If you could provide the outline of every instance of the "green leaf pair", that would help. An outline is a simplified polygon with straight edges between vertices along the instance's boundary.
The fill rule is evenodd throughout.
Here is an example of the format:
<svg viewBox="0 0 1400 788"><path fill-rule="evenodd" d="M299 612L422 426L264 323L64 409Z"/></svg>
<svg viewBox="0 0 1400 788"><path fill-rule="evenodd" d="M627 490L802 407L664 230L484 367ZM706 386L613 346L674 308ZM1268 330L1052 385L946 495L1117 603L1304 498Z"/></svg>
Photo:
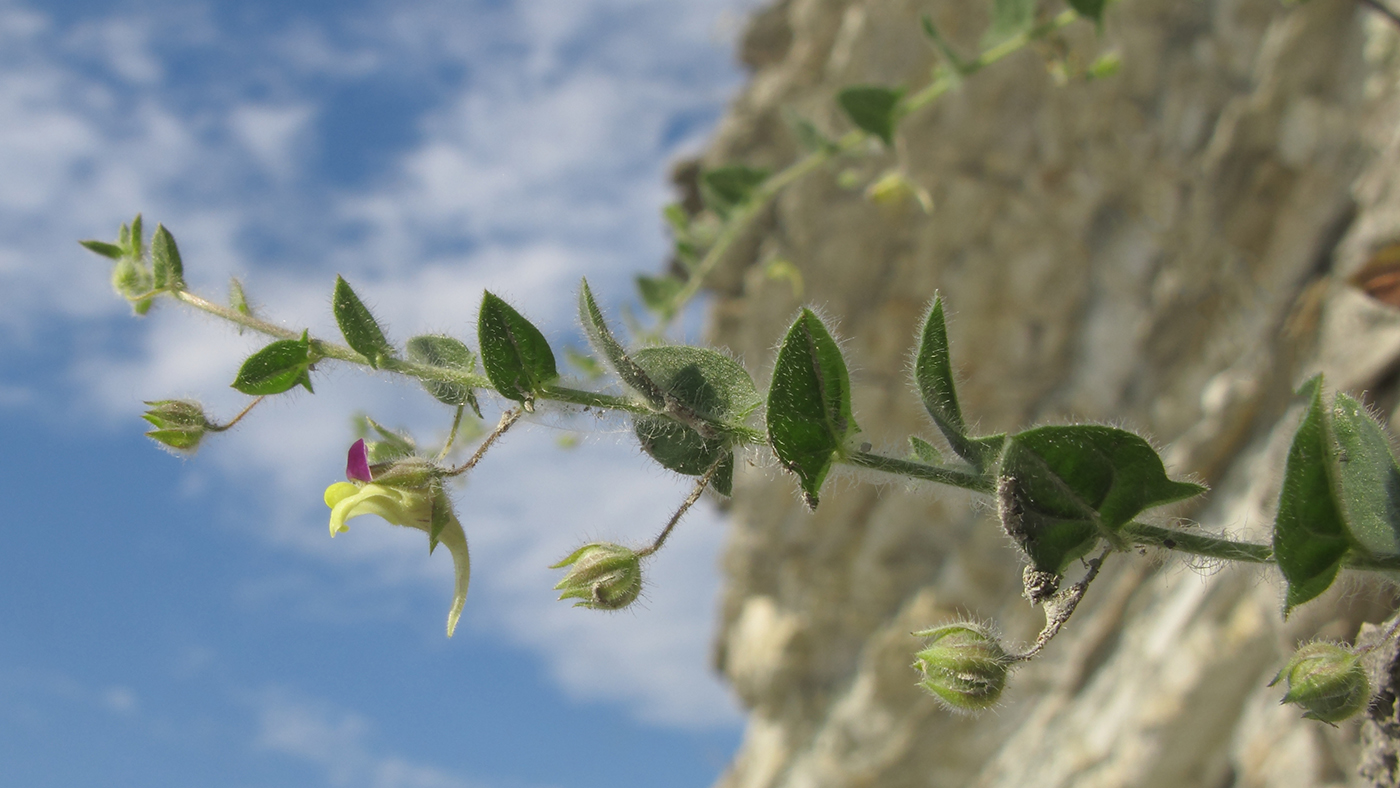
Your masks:
<svg viewBox="0 0 1400 788"><path fill-rule="evenodd" d="M1358 401L1344 393L1337 393L1330 408L1324 404L1322 377L1313 377L1300 391L1309 404L1289 450L1273 537L1274 555L1286 580L1285 613L1321 594L1331 585L1341 567L1348 564L1395 569L1400 558L1400 472L1386 430Z"/></svg>
<svg viewBox="0 0 1400 788"><path fill-rule="evenodd" d="M654 412L634 415L634 431L644 451L666 468L686 475L701 476L718 465L710 485L723 495L731 494L735 444L744 441L745 422L762 401L747 371L735 361L712 349L681 346L664 346L645 348L629 353L611 332L585 280L580 287L579 305L580 317L591 344L630 389L637 393Z"/></svg>

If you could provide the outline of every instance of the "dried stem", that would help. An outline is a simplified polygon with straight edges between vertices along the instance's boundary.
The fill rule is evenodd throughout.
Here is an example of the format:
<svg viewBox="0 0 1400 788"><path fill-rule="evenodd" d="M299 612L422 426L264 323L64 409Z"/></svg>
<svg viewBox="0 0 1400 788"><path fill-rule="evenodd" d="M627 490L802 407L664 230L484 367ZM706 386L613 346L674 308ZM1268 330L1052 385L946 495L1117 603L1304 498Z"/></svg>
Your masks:
<svg viewBox="0 0 1400 788"><path fill-rule="evenodd" d="M489 449L523 414L523 410L519 408L512 408L502 413L499 423L477 449L475 453L462 465L445 473L444 476L453 477L463 474L475 467Z"/></svg>
<svg viewBox="0 0 1400 788"><path fill-rule="evenodd" d="M679 521L698 500L724 462L725 458L721 456L705 473L697 482L692 491L682 503L661 532L650 546L636 552L639 557L645 557L653 554L661 548Z"/></svg>
<svg viewBox="0 0 1400 788"><path fill-rule="evenodd" d="M1069 588L1056 594L1045 602L1046 624L1030 649L1023 653L1008 655L1011 661L1027 661L1037 656L1056 635L1072 615L1086 592L1089 585L1095 578L1099 572L1103 562L1112 551L1110 546L1098 556L1088 562L1088 571L1082 579Z"/></svg>
<svg viewBox="0 0 1400 788"><path fill-rule="evenodd" d="M266 398L266 395L257 397L227 423L220 425L206 422L205 430L216 433L225 431L236 425L240 421L256 406Z"/></svg>

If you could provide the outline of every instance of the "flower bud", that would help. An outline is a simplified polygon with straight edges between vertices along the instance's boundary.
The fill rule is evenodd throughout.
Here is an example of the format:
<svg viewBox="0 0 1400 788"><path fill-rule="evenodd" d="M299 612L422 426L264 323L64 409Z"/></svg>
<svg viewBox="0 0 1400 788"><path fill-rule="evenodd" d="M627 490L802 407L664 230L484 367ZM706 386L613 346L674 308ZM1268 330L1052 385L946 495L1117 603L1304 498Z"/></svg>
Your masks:
<svg viewBox="0 0 1400 788"><path fill-rule="evenodd" d="M896 168L885 173L867 188L866 196L871 202L888 207L899 207L911 201L917 203L925 213L932 213L933 209L932 199L927 190L915 183Z"/></svg>
<svg viewBox="0 0 1400 788"><path fill-rule="evenodd" d="M1297 704L1305 710L1304 717L1334 724L1352 716L1365 707L1371 695L1370 685L1359 655L1341 645L1325 642L1314 642L1302 646L1270 683L1270 687L1282 680L1287 680L1288 690L1281 702Z"/></svg>
<svg viewBox="0 0 1400 788"><path fill-rule="evenodd" d="M642 587L640 556L633 550L613 543L590 543L580 548L550 568L571 567L568 573L554 588L562 592L559 599L578 598L577 606L608 610L618 610L626 607L637 599Z"/></svg>
<svg viewBox="0 0 1400 788"><path fill-rule="evenodd" d="M150 409L143 415L144 419L157 428L145 434L172 451L194 453L203 437L210 426L200 403L188 400L146 401Z"/></svg>
<svg viewBox="0 0 1400 788"><path fill-rule="evenodd" d="M1001 644L981 625L961 622L915 633L916 636L930 638L926 648L916 654L914 665L924 676L919 684L953 710L970 712L981 711L995 704L1004 688L1011 662Z"/></svg>

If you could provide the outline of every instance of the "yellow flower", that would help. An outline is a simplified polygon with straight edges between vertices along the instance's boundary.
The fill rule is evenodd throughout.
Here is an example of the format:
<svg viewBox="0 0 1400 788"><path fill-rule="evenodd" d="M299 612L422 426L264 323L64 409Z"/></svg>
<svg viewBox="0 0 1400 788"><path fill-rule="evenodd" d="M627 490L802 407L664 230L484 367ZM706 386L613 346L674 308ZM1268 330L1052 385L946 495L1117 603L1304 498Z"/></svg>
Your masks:
<svg viewBox="0 0 1400 788"><path fill-rule="evenodd" d="M430 534L435 498L448 507L447 520L438 537L440 543L447 546L453 557L455 576L454 595L447 622L447 636L452 637L463 607L470 577L470 559L464 530L443 494L436 494L429 488L407 489L369 483L336 482L325 489L324 500L331 509L329 529L332 537L349 529L345 521L364 514L377 515L391 524L414 528Z"/></svg>

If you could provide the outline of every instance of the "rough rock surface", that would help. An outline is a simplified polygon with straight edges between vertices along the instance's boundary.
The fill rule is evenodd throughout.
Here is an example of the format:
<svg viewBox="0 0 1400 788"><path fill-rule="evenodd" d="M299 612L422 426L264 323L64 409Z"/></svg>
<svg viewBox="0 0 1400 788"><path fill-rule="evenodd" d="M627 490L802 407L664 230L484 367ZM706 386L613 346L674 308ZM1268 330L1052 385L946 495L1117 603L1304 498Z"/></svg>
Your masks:
<svg viewBox="0 0 1400 788"><path fill-rule="evenodd" d="M837 326L852 365L857 420L874 446L902 453L908 434L937 437L908 381L907 363L921 311L936 290L945 295L964 412L988 433L1049 421L1098 420L1137 429L1165 448L1171 474L1213 486L1204 504L1169 512L1209 531L1266 539L1297 408L1291 389L1315 370L1388 412L1395 407L1400 311L1365 295L1348 280L1400 234L1400 59L1395 28L1353 0L1316 0L1290 8L1274 0L1127 0L1111 6L1103 39L1086 23L991 67L903 124L896 152L878 152L806 178L785 192L715 274L711 338L762 371L800 302L816 304ZM1020 563L983 502L960 492L852 476L830 479L815 515L802 509L793 480L760 457L737 473L716 663L751 712L743 748L719 783L728 788L875 786L1323 786L1355 782L1359 726L1306 723L1266 685L1301 638L1353 638L1361 622L1385 617L1393 591L1355 578L1282 621L1278 578L1271 570L1208 566L1165 555L1115 556L1072 621L1041 658L1016 672L999 710L975 718L949 714L914 686L912 631L962 616L996 620L1009 640L1030 640L1043 622L1020 596ZM799 154L783 112L797 111L833 133L847 130L831 99L840 87L861 83L924 85L935 59L918 23L926 12L962 52L975 52L991 3L966 0L781 0L756 16L740 51L754 74L723 123L705 161L781 167ZM846 181L865 183L896 166L931 193L936 210L874 205ZM1112 78L1058 84L1047 63L1059 59L1071 74L1108 48L1121 52L1124 67ZM770 274L775 259L792 262L802 285Z"/></svg>

